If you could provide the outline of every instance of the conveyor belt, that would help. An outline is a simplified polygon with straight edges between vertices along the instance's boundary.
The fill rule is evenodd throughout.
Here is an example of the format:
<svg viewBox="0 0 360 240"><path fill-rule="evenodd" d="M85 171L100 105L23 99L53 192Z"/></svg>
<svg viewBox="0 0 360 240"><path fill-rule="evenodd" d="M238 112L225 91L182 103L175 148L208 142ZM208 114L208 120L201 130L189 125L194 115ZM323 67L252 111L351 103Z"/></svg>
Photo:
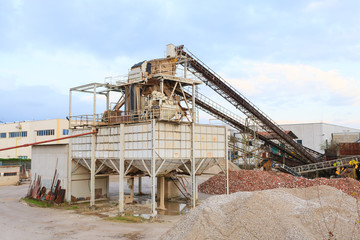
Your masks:
<svg viewBox="0 0 360 240"><path fill-rule="evenodd" d="M316 158L318 162L323 161L324 161L325 154L323 154L312 149L307 147L303 146L306 150Z"/></svg>
<svg viewBox="0 0 360 240"><path fill-rule="evenodd" d="M216 103L210 99L201 94L197 92L195 102L196 100L196 106L205 112L226 123L240 131L254 131L249 128L242 123L244 121L237 115L232 113L220 105ZM303 164L300 158L288 149L276 143L262 135L255 132L257 138L269 145L276 148L283 152L287 153L289 157L286 158L287 164L291 166L295 166ZM192 101L192 96L189 92L185 91L185 94L188 101Z"/></svg>
<svg viewBox="0 0 360 240"><path fill-rule="evenodd" d="M293 170L294 169L284 164L276 164L275 167L276 168L281 171L287 173L294 175L292 176L300 177L301 175L295 171Z"/></svg>
<svg viewBox="0 0 360 240"><path fill-rule="evenodd" d="M301 174L313 172L324 170L334 169L338 167L346 167L350 166L349 162L353 160L360 161L360 156L350 156L342 158L326 161L315 163L300 166L294 167L291 169L299 174Z"/></svg>
<svg viewBox="0 0 360 240"><path fill-rule="evenodd" d="M176 48L178 58L181 60L180 63L184 65L187 63L187 69L204 82L208 86L246 115L246 116L255 118L257 123L263 130L276 134L279 138L277 140L283 143L290 151L295 153L300 161L304 163L310 163L317 162L316 158L304 149L301 145L296 142L289 136L272 120L264 113L228 83L191 53L190 51L184 49L182 45Z"/></svg>

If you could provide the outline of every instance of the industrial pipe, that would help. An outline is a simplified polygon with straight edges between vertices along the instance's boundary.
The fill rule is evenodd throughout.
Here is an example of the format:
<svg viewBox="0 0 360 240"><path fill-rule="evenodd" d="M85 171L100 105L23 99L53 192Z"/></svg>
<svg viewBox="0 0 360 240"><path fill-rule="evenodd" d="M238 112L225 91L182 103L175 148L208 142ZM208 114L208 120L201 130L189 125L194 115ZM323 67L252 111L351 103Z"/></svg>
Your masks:
<svg viewBox="0 0 360 240"><path fill-rule="evenodd" d="M26 144L17 146L11 147L0 149L0 151L3 151L18 148L26 147L34 145L56 141L72 138L78 137L86 135L94 134L98 132L96 131L91 131L93 132L84 133L70 136L66 137L58 138L44 141L31 143L30 144Z"/></svg>

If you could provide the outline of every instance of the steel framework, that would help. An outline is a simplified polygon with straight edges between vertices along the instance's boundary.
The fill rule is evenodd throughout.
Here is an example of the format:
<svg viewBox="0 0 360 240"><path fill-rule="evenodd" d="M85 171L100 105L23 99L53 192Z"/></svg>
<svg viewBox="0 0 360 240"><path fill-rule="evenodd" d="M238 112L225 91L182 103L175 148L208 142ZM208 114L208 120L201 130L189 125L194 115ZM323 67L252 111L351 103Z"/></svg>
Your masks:
<svg viewBox="0 0 360 240"><path fill-rule="evenodd" d="M269 117L233 87L212 70L192 53L181 45L182 46L176 47L177 56L180 60L187 59L188 66L188 70L204 82L208 86L242 112L247 116L256 119L257 124L264 130L268 132L274 133L279 136L279 141L283 143L291 152L294 152L295 158L302 163L310 163L315 162L318 160L305 150L301 145L297 143L289 136ZM179 62L184 63L184 60Z"/></svg>
<svg viewBox="0 0 360 240"><path fill-rule="evenodd" d="M159 176L159 172L166 163L171 163L172 160L162 159L156 149L155 138L155 125L156 121L154 112L141 118L140 113L132 112L131 115L124 115L130 119L119 123L110 124L110 117L95 113L97 112L96 106L97 94L106 95L106 108L109 109L109 93L112 91L122 92L122 89L115 85L95 83L92 83L70 89L69 102L69 123L70 135L74 135L75 129L91 129L95 132L103 127L112 127L112 125L120 125L120 135L118 144L119 156L111 158L100 158L96 156L98 134L92 134L90 142L91 142L90 158L86 158L74 159L72 152L72 140L69 144L68 167L68 173L67 184L68 188L67 195L67 201L71 202L71 189L73 168L72 164L74 160L76 164L82 165L90 171L90 206L95 206L95 177L99 174L106 168L110 168L119 175L119 213L124 213L124 186L125 178L134 164L134 160L126 160L124 155L125 149L125 138L124 129L126 124L135 124L141 122L151 122L151 134L152 138L151 145L151 164L149 168L142 159L144 174L151 177L151 208L152 216L156 217L156 202L155 195L156 177L161 177L161 183L159 187L163 189L163 175ZM192 84L192 95L186 95L181 86L181 82L179 82L180 89L189 110L191 110L191 120L189 124L191 136L191 156L188 162L182 162L183 169L191 176L191 203L192 207L196 207L197 193L197 176L210 164L209 161L214 161L222 170L226 177L226 192L229 193L228 162L225 160L225 168L222 168L216 158L210 159L199 159L195 158L195 143L196 139L195 134L196 108L195 84ZM72 92L75 91L93 94L93 115L72 116ZM227 141L225 140L225 154L224 159L228 159L227 152ZM192 102L192 108L190 109L187 103L188 101ZM227 138L227 130L225 130L225 139ZM138 115L137 119L130 117ZM162 201L159 206L163 206ZM166 119L168 122L172 119Z"/></svg>

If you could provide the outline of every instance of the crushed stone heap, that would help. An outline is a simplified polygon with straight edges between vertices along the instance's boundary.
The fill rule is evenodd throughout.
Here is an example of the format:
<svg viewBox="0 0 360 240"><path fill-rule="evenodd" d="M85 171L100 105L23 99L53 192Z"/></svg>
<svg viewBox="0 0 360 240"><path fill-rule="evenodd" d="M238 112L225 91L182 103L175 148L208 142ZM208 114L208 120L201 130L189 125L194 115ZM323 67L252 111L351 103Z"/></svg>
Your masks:
<svg viewBox="0 0 360 240"><path fill-rule="evenodd" d="M258 170L240 170L238 171L229 171L229 177L230 193L242 191L254 191L278 188L302 188L320 185L326 185L334 187L360 200L360 182L351 178L346 178L328 179L324 178L308 179L301 177L296 177L289 174L278 172L270 172ZM199 185L199 191L203 193L212 194L225 194L225 177L221 175L216 175Z"/></svg>
<svg viewBox="0 0 360 240"><path fill-rule="evenodd" d="M279 188L270 190L249 192L239 192L228 195L213 196L207 199L185 216L171 229L160 238L165 240L196 239L293 239L358 239L359 233L359 207L356 199L332 187L323 185L297 189L291 189Z"/></svg>

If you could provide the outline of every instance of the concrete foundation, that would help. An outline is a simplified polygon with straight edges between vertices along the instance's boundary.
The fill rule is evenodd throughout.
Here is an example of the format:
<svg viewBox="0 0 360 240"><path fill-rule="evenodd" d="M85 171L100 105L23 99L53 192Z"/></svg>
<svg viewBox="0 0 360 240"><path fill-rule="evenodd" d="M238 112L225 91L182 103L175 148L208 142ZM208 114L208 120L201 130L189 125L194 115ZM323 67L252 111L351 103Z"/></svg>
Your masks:
<svg viewBox="0 0 360 240"><path fill-rule="evenodd" d="M173 198L183 197L181 194L180 190L176 187L175 183L180 186L179 180L178 179L172 180L170 178L166 177L164 177L163 187L164 191L163 196L164 194L164 200L166 201ZM161 187L158 186L161 186L161 177L158 177L157 180L157 187L158 185L157 192L157 199L159 202L160 198L161 192Z"/></svg>

